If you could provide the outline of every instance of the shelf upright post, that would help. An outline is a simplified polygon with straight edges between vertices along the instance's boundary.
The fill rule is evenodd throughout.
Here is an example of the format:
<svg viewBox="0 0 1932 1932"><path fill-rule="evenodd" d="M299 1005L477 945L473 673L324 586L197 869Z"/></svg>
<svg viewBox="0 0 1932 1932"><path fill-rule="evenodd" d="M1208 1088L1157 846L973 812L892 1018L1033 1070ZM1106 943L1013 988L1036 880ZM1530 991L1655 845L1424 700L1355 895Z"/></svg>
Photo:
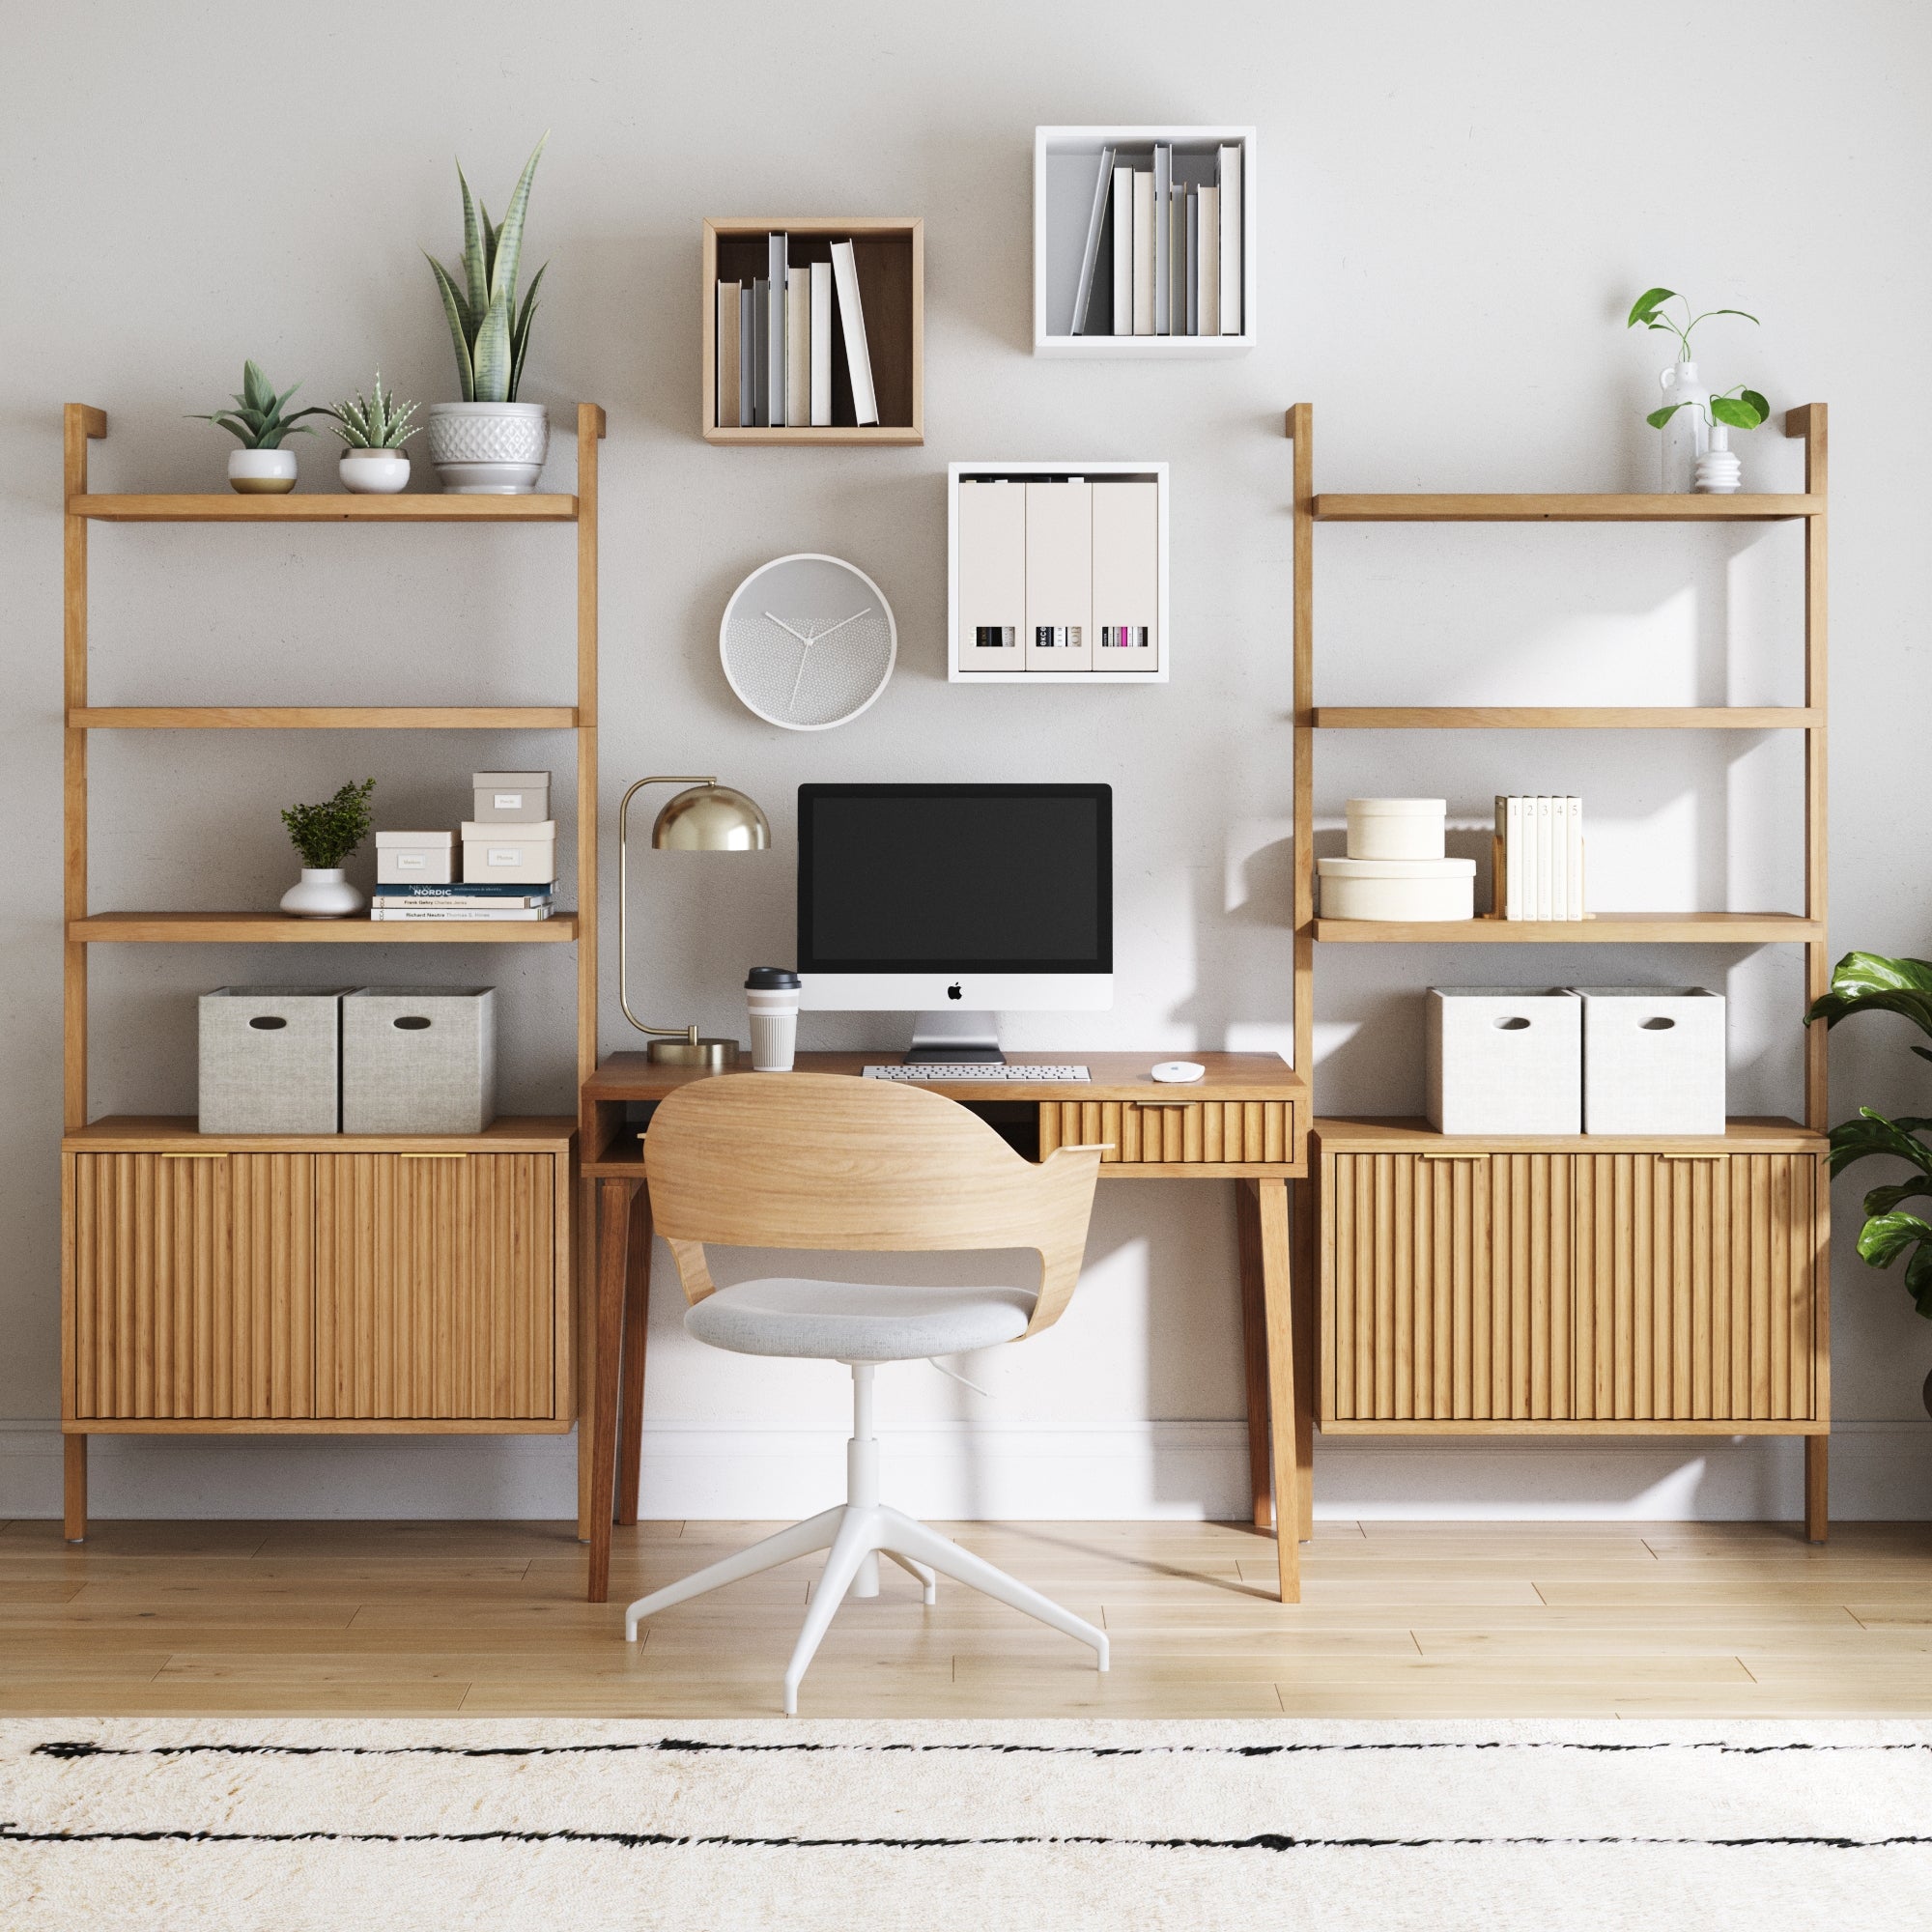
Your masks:
<svg viewBox="0 0 1932 1932"><path fill-rule="evenodd" d="M108 429L104 411L71 403L64 410L64 706L69 718L86 707L88 685L88 530L86 518L74 512L73 499L88 493L89 440L104 439ZM88 908L87 731L70 722L65 728L63 759L65 834L64 838L63 926L85 917ZM71 1131L87 1124L87 946L64 934L64 1129Z"/></svg>

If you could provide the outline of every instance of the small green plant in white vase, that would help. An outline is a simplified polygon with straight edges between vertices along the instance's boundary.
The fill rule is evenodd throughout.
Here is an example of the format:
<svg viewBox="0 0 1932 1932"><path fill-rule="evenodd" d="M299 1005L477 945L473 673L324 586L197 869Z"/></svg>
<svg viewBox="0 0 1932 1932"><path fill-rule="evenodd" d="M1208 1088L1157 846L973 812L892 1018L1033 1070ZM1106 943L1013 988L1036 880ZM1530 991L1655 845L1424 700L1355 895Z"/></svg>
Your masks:
<svg viewBox="0 0 1932 1932"><path fill-rule="evenodd" d="M286 494L294 489L298 475L295 453L281 447L285 436L313 433L299 418L328 412L319 405L285 413L286 405L299 387L299 383L278 394L255 360L245 360L243 390L233 394L231 407L191 417L212 422L235 435L242 446L228 457L228 478L232 489L241 494Z"/></svg>
<svg viewBox="0 0 1932 1932"><path fill-rule="evenodd" d="M390 494L403 490L411 477L411 462L403 446L421 427L409 424L418 406L385 393L379 370L372 398L361 395L328 406L333 430L345 445L338 469L345 488L353 493Z"/></svg>
<svg viewBox="0 0 1932 1932"><path fill-rule="evenodd" d="M1629 312L1626 327L1669 334L1678 343L1678 358L1660 374L1665 404L1646 416L1647 423L1661 432L1662 487L1666 494L1696 490L1725 495L1740 488L1741 465L1728 446L1729 429L1755 429L1770 415L1770 405L1760 393L1742 384L1715 393L1703 384L1692 352L1692 336L1701 324L1724 315L1758 323L1749 312L1724 307L1696 313L1687 298L1669 289L1655 286L1638 297ZM1681 306L1682 318L1672 311L1672 303Z"/></svg>
<svg viewBox="0 0 1932 1932"><path fill-rule="evenodd" d="M347 882L343 867L369 833L372 816L368 801L376 781L347 781L330 799L312 805L297 804L282 810L281 817L302 861L301 880L281 897L280 909L291 916L308 918L343 918L359 911L365 902L363 894Z"/></svg>

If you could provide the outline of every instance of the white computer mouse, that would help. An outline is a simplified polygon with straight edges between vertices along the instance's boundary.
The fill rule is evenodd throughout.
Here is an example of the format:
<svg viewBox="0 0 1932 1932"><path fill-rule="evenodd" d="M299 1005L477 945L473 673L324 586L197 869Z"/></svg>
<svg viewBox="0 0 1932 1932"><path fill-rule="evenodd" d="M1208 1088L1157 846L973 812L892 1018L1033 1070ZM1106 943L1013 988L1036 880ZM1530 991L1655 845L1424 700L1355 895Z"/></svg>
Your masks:
<svg viewBox="0 0 1932 1932"><path fill-rule="evenodd" d="M1154 1082L1164 1084L1185 1084L1201 1080L1205 1075L1205 1066L1200 1064L1186 1061L1170 1061L1153 1065L1150 1074Z"/></svg>

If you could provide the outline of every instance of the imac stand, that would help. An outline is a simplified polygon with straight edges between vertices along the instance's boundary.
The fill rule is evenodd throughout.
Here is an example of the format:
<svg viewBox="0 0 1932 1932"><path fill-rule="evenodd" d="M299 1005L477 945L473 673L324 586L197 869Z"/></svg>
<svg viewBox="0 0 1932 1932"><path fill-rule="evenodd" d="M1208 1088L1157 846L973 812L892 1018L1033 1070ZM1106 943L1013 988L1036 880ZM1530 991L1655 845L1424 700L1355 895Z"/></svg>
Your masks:
<svg viewBox="0 0 1932 1932"><path fill-rule="evenodd" d="M989 1011L956 1009L922 1011L915 1015L911 1046L904 1056L904 1064L964 1062L1005 1064L1005 1056L1000 1047L995 1015Z"/></svg>

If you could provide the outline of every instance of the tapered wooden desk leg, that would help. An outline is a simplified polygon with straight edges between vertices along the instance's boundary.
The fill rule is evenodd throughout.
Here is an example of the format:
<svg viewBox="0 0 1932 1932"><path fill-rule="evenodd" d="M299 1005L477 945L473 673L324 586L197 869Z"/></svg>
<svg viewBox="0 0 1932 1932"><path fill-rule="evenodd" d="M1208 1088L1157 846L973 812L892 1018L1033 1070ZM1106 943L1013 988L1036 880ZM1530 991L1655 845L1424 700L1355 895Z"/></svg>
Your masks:
<svg viewBox="0 0 1932 1932"><path fill-rule="evenodd" d="M1310 1178L1293 1183L1293 1277L1295 1399L1294 1420L1300 1539L1305 1542L1313 1537L1313 1487L1318 1301L1315 1183Z"/></svg>
<svg viewBox="0 0 1932 1932"><path fill-rule="evenodd" d="M596 1373L595 1316L598 1249L597 1238L597 1180L583 1176L579 1182L576 1293L580 1300L576 1334L581 1338L577 1366L578 1509L578 1541L588 1545L592 1537L595 1515L593 1492L595 1378Z"/></svg>
<svg viewBox="0 0 1932 1932"><path fill-rule="evenodd" d="M88 1439L85 1435L70 1434L64 1435L64 1538L69 1542L85 1541L88 1527Z"/></svg>
<svg viewBox="0 0 1932 1932"><path fill-rule="evenodd" d="M592 1513L587 1595L590 1602L608 1602L618 1402L618 1378L631 1197L638 1184L622 1179L603 1179L598 1183L597 1218L596 1366L592 1417Z"/></svg>
<svg viewBox="0 0 1932 1932"><path fill-rule="evenodd" d="M1264 1301L1267 1345L1270 1438L1280 1598L1283 1603L1299 1602L1299 1530L1301 1516L1296 1458L1294 1348L1290 1233L1286 1180L1265 1178L1256 1183Z"/></svg>
<svg viewBox="0 0 1932 1932"><path fill-rule="evenodd" d="M1237 1246L1241 1302L1253 1519L1255 1529L1267 1532L1273 1524L1273 1497L1270 1448L1266 1323L1263 1291L1259 1206L1255 1182L1241 1179L1235 1183Z"/></svg>
<svg viewBox="0 0 1932 1932"><path fill-rule="evenodd" d="M642 1412L645 1377L649 1289L653 1237L653 1221L648 1186L638 1186L630 1207L623 1315L620 1418L617 1445L617 1485L616 1522L630 1526L638 1521L640 1476Z"/></svg>
<svg viewBox="0 0 1932 1932"><path fill-rule="evenodd" d="M1815 1544L1827 1542L1829 1527L1829 1463L1830 1436L1819 1435L1805 1436L1805 1527L1807 1539Z"/></svg>

